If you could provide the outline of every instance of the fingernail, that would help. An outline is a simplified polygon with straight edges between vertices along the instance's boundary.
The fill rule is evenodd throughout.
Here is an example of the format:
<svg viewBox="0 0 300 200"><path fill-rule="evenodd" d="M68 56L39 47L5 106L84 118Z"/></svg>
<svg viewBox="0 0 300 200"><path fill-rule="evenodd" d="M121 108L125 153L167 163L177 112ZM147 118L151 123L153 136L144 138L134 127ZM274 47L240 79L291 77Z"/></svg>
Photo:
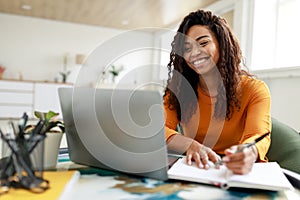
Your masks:
<svg viewBox="0 0 300 200"><path fill-rule="evenodd" d="M201 164L197 165L200 167L198 168L203 168L203 165Z"/></svg>
<svg viewBox="0 0 300 200"><path fill-rule="evenodd" d="M230 160L227 156L226 156L222 158L222 161L227 162Z"/></svg>

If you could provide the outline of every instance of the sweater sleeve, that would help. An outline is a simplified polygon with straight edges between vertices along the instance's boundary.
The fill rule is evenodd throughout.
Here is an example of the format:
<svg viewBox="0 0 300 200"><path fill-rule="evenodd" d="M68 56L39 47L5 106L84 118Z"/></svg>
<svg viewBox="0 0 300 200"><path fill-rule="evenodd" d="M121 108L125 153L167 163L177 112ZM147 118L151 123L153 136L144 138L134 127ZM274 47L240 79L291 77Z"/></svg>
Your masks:
<svg viewBox="0 0 300 200"><path fill-rule="evenodd" d="M246 122L243 137L241 143L249 143L253 141L260 136L267 132L271 132L271 122L270 109L271 99L269 90L267 86L264 82L256 80L255 84L253 84L249 90L249 102L247 112ZM259 161L266 162L267 160L266 155L268 151L271 142L270 135L268 135L262 140L256 144L257 150L258 150L259 158L258 156Z"/></svg>
<svg viewBox="0 0 300 200"><path fill-rule="evenodd" d="M179 120L177 118L177 114L175 110L171 110L166 103L164 103L165 121L165 133L166 139L167 141L169 137L175 134L179 134L176 130L177 125L179 122ZM167 97L165 97L164 102L166 98Z"/></svg>

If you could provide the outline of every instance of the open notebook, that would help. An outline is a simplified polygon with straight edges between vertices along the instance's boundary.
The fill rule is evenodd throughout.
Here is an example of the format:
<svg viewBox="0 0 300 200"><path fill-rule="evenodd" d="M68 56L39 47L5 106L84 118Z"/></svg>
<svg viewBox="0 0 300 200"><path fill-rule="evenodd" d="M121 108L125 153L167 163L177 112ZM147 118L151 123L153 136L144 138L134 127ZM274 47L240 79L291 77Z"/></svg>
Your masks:
<svg viewBox="0 0 300 200"><path fill-rule="evenodd" d="M168 174L169 178L179 180L191 181L196 182L214 185L218 186L225 189L232 187L260 189L276 191L293 189L293 187L282 172L281 168L276 162L262 163L255 163L250 173L246 175L240 175L232 174L224 165L219 168L221 169L216 169L212 167L207 170L198 168L194 165L187 165L185 162L185 158L181 158L169 169Z"/></svg>

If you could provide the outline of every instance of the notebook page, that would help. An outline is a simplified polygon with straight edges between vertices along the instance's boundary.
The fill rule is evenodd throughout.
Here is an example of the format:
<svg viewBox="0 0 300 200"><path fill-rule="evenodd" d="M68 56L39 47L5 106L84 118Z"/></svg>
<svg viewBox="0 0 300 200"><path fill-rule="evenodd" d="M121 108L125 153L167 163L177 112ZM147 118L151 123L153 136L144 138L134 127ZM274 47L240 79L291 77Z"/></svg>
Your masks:
<svg viewBox="0 0 300 200"><path fill-rule="evenodd" d="M220 169L216 169L212 167L211 167L207 170L198 168L195 164L194 162L193 165L187 165L185 161L185 158L181 158L177 160L173 165L168 171L169 178L183 180L197 182L202 183L211 184L219 186L226 183L227 168L225 166L221 166L221 168Z"/></svg>
<svg viewBox="0 0 300 200"><path fill-rule="evenodd" d="M229 186L236 187L245 187L262 189L275 190L280 190L291 189L293 188L291 184L290 184L288 180L282 172L280 166L275 162L271 162L267 163L255 163L250 173L245 175L237 175L235 174L231 176L229 182Z"/></svg>

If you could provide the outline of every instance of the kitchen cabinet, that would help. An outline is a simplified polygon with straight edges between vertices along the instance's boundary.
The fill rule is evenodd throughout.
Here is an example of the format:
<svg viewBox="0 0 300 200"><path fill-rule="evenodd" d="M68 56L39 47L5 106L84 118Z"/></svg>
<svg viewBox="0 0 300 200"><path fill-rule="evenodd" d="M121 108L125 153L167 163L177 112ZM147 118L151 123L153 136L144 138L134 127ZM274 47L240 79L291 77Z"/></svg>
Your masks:
<svg viewBox="0 0 300 200"><path fill-rule="evenodd" d="M30 82L25 82L5 81L0 81L0 118L14 118L21 117L24 111L31 115L33 111L33 108L34 84Z"/></svg>
<svg viewBox="0 0 300 200"><path fill-rule="evenodd" d="M58 91L58 87L72 87L72 85L68 84L51 83L37 82L24 81L4 80L0 80L0 119L20 118L25 111L32 119L35 110L46 112L52 110L60 113L60 118L62 118L59 100Z"/></svg>

